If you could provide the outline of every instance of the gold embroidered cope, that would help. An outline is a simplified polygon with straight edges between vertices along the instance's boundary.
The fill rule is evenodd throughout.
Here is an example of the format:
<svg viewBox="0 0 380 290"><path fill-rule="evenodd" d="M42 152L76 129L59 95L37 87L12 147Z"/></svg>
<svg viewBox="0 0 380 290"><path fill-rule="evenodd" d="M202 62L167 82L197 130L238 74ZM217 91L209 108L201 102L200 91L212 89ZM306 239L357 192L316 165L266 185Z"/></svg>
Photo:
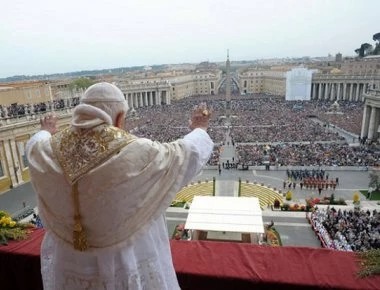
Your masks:
<svg viewBox="0 0 380 290"><path fill-rule="evenodd" d="M72 185L88 172L101 164L108 159L122 148L137 139L136 137L118 128L104 124L102 124L91 130L73 130L72 128L68 128L54 135L51 142L53 150L64 172L67 181Z"/></svg>
<svg viewBox="0 0 380 290"><path fill-rule="evenodd" d="M83 251L87 250L89 246L88 244L86 232L81 222L79 198L78 186L78 182L84 175L104 162L126 146L138 138L118 128L104 124L102 124L91 130L75 130L72 128L68 128L54 135L51 140L52 149L57 158L67 180L72 187L72 192L74 211L73 245L76 250Z"/></svg>

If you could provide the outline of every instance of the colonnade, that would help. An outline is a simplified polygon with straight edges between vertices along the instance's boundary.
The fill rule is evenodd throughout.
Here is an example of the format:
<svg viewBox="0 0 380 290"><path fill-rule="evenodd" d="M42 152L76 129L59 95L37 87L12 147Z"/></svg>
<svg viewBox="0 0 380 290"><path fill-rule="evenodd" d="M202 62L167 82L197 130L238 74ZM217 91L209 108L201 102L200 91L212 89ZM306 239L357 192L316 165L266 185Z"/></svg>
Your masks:
<svg viewBox="0 0 380 290"><path fill-rule="evenodd" d="M39 130L39 118L35 120L29 120L26 122L20 122L16 125L12 124L0 126L0 193L20 185L30 180L28 161L27 161L25 148L27 142L34 133ZM71 120L71 113L65 113L60 112L59 114L58 125L59 129L62 129L70 124Z"/></svg>
<svg viewBox="0 0 380 290"><path fill-rule="evenodd" d="M374 90L365 95L365 100L361 132L361 138L366 138L369 140L374 140L378 138L379 129L380 121L380 90Z"/></svg>
<svg viewBox="0 0 380 290"><path fill-rule="evenodd" d="M166 90L164 91L139 91L135 92L125 93L125 97L128 103L129 108L134 108L152 106L164 104L170 104L170 94Z"/></svg>
<svg viewBox="0 0 380 290"><path fill-rule="evenodd" d="M348 82L313 82L312 85L311 95L311 99L337 101L364 101L363 95L367 90L371 83L352 82L346 83Z"/></svg>

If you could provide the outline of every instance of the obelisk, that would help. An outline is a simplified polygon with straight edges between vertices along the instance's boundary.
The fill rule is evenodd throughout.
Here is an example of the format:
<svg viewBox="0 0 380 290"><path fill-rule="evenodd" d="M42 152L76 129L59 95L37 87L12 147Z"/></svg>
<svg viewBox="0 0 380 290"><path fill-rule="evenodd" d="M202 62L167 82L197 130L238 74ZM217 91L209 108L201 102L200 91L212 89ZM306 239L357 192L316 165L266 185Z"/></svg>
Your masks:
<svg viewBox="0 0 380 290"><path fill-rule="evenodd" d="M231 83L230 64L229 55L229 51L227 48L227 52L226 71L226 92L225 90L226 98L226 114L228 118L230 114L231 93Z"/></svg>

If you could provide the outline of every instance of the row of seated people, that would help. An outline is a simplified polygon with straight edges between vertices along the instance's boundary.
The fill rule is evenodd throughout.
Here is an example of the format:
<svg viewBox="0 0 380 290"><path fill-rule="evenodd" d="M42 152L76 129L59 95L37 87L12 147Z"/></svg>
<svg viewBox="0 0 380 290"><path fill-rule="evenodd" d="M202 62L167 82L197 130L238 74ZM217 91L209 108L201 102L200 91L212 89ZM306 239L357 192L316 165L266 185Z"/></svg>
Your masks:
<svg viewBox="0 0 380 290"><path fill-rule="evenodd" d="M327 247L340 250L353 251L367 251L373 249L380 249L380 213L375 210L371 211L367 210L367 211L355 209L355 210L337 210L329 207L325 210L317 208L311 215L311 219L316 229Z"/></svg>

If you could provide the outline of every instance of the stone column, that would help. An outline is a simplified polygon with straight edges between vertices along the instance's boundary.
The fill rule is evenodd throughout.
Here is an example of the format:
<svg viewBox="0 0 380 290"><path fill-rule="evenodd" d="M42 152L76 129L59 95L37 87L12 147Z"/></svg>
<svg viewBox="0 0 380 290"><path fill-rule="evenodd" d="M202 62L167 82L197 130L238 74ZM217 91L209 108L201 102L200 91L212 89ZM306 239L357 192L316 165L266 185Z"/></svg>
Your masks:
<svg viewBox="0 0 380 290"><path fill-rule="evenodd" d="M18 184L20 184L24 183L22 176L22 167L19 161L19 156L18 151L16 145L16 143L14 139L10 140L10 146L12 153L14 162L15 170L15 175L16 175L18 180Z"/></svg>
<svg viewBox="0 0 380 290"><path fill-rule="evenodd" d="M341 83L336 84L338 85L337 94L337 99L338 101L342 99L340 98L341 92Z"/></svg>
<svg viewBox="0 0 380 290"><path fill-rule="evenodd" d="M169 86L169 90L168 88L166 95L166 99L167 105L170 105L171 103L171 89Z"/></svg>
<svg viewBox="0 0 380 290"><path fill-rule="evenodd" d="M358 101L359 97L359 83L357 83L357 87L356 92L355 101Z"/></svg>
<svg viewBox="0 0 380 290"><path fill-rule="evenodd" d="M329 89L328 83L325 83L324 88L324 100L327 100L328 96L328 87Z"/></svg>
<svg viewBox="0 0 380 290"><path fill-rule="evenodd" d="M139 92L139 107L143 107L143 99L142 92Z"/></svg>
<svg viewBox="0 0 380 290"><path fill-rule="evenodd" d="M138 97L136 92L133 93L134 97L134 107L137 108L138 108Z"/></svg>
<svg viewBox="0 0 380 290"><path fill-rule="evenodd" d="M363 99L363 94L365 90L365 84L363 83L364 84L359 84L359 99L357 100L362 101Z"/></svg>
<svg viewBox="0 0 380 290"><path fill-rule="evenodd" d="M331 83L330 88L331 88L330 92L330 96L329 98L332 102L335 98L335 93L336 89L335 91L335 85L337 84Z"/></svg>
<svg viewBox="0 0 380 290"><path fill-rule="evenodd" d="M371 112L369 123L368 134L368 139L371 140L372 140L375 134L375 130L377 130L377 128L375 128L376 112L377 111L375 107L372 107Z"/></svg>
<svg viewBox="0 0 380 290"><path fill-rule="evenodd" d="M156 94L156 105L161 105L161 92L158 90Z"/></svg>
<svg viewBox="0 0 380 290"><path fill-rule="evenodd" d="M349 97L349 101L352 101L353 99L353 83L350 83L350 88Z"/></svg>
<svg viewBox="0 0 380 290"><path fill-rule="evenodd" d="M316 83L313 84L313 88L312 93L313 91L311 99L317 99L316 92Z"/></svg>
<svg viewBox="0 0 380 290"><path fill-rule="evenodd" d="M318 85L318 100L321 100L322 96L322 85L320 82Z"/></svg>
<svg viewBox="0 0 380 290"><path fill-rule="evenodd" d="M348 97L346 95L347 88L347 84L348 83L344 82L343 87L343 94L342 99L344 100L348 100Z"/></svg>
<svg viewBox="0 0 380 290"><path fill-rule="evenodd" d="M144 105L147 106L148 106L147 92L145 90L144 95Z"/></svg>
<svg viewBox="0 0 380 290"><path fill-rule="evenodd" d="M148 106L151 106L152 102L151 104L151 96L152 98L151 93L152 92L148 92L148 97L147 95L148 101Z"/></svg>
<svg viewBox="0 0 380 290"><path fill-rule="evenodd" d="M369 120L370 115L371 111L371 107L366 105L365 104L364 109L362 123L361 134L361 138L368 136Z"/></svg>
<svg viewBox="0 0 380 290"><path fill-rule="evenodd" d="M130 94L128 93L127 92L126 96L129 109L131 109L131 105Z"/></svg>
<svg viewBox="0 0 380 290"><path fill-rule="evenodd" d="M11 183L13 187L17 186L19 183L16 176L15 172L15 168L16 169L13 161L12 152L10 145L9 140L4 140L5 158L7 159L8 169L8 173L11 180ZM7 171L4 167L4 172L6 175ZM7 163L3 163L4 165Z"/></svg>

